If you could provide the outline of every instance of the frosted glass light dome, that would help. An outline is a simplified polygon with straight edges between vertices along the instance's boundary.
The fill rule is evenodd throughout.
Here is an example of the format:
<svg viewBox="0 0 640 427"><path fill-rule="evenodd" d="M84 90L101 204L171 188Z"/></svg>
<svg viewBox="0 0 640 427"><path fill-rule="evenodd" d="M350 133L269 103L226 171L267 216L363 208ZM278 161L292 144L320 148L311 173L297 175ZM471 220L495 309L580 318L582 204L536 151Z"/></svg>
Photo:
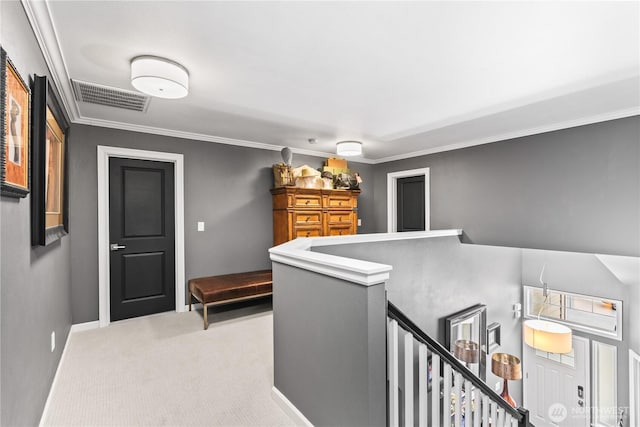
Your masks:
<svg viewBox="0 0 640 427"><path fill-rule="evenodd" d="M138 56L131 61L131 84L138 90L146 94L156 97L171 99L175 99L184 97L188 94L189 86L189 75L187 70L181 65L173 61L163 58L152 56Z"/></svg>
<svg viewBox="0 0 640 427"><path fill-rule="evenodd" d="M565 354L571 352L572 348L572 332L570 328L561 324L544 320L535 319L531 319L524 322L523 327L523 337L527 345L536 349L547 352Z"/></svg>
<svg viewBox="0 0 640 427"><path fill-rule="evenodd" d="M358 141L341 141L336 144L336 154L340 156L357 156L362 154L362 143Z"/></svg>

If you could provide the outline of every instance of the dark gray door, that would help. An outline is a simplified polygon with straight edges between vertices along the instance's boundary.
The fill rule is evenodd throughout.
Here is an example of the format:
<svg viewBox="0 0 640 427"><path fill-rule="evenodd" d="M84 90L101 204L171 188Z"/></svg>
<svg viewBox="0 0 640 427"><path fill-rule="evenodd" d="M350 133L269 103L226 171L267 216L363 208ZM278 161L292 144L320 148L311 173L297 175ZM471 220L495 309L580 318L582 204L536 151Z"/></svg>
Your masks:
<svg viewBox="0 0 640 427"><path fill-rule="evenodd" d="M397 179L397 232L410 231L425 231L425 176L420 176L401 178Z"/></svg>
<svg viewBox="0 0 640 427"><path fill-rule="evenodd" d="M110 183L109 197L110 203L110 312L112 321L156 313L175 309L174 167L172 163L118 158L111 158L109 175Z"/></svg>

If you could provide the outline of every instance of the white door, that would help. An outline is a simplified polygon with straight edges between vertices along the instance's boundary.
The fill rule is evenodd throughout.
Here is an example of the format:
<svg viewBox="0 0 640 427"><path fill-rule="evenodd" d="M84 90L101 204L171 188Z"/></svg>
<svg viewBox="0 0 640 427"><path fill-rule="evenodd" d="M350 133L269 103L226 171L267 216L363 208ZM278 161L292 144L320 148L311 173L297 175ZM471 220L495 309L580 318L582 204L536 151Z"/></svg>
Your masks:
<svg viewBox="0 0 640 427"><path fill-rule="evenodd" d="M571 427L586 427L590 425L590 414L589 339L573 336L573 352L567 355L561 355L537 351L525 344L523 350L523 407L529 410L531 422L538 427L550 427L554 426Z"/></svg>
<svg viewBox="0 0 640 427"><path fill-rule="evenodd" d="M629 350L629 373L630 409L629 407L630 415L630 425L635 426L640 425L640 355L636 354L633 350Z"/></svg>

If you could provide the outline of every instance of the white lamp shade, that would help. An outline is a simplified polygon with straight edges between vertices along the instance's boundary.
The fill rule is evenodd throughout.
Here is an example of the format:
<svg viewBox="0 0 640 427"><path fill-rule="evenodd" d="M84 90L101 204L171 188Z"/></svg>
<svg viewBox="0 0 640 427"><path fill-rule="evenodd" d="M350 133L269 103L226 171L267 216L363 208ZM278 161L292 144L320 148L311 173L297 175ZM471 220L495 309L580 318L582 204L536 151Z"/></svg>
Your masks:
<svg viewBox="0 0 640 427"><path fill-rule="evenodd" d="M131 63L131 84L138 90L146 94L157 97L173 99L185 97L188 93L189 87L189 76L187 70L179 64L166 59L152 56L140 56L133 59Z"/></svg>
<svg viewBox="0 0 640 427"><path fill-rule="evenodd" d="M357 156L362 154L362 143L358 141L341 141L336 144L336 151L337 155L342 156Z"/></svg>
<svg viewBox="0 0 640 427"><path fill-rule="evenodd" d="M525 342L529 346L542 351L564 354L572 351L572 330L566 326L557 323L544 320L532 319L524 322L523 327L523 334Z"/></svg>

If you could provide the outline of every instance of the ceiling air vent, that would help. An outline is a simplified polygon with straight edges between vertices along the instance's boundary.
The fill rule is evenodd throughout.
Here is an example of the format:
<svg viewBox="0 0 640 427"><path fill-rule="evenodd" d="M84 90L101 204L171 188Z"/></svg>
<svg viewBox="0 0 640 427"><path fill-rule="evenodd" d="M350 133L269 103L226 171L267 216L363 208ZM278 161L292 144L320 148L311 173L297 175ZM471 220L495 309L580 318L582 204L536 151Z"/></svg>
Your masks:
<svg viewBox="0 0 640 427"><path fill-rule="evenodd" d="M79 80L71 79L75 95L76 101L102 105L142 112L146 112L150 101L151 97L135 92L93 83L84 82Z"/></svg>

